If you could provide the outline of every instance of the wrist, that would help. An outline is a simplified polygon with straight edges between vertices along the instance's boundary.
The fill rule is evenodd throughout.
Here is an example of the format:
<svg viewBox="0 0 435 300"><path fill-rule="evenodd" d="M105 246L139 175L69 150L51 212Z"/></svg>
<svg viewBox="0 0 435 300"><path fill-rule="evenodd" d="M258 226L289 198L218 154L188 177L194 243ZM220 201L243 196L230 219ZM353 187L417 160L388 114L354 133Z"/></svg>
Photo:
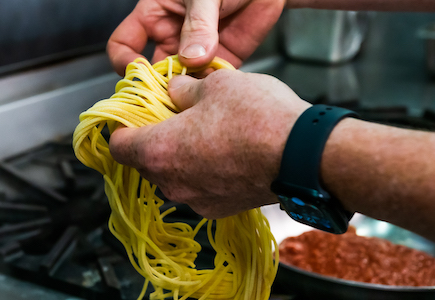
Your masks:
<svg viewBox="0 0 435 300"><path fill-rule="evenodd" d="M357 139L361 134L362 125L367 122L352 118L347 118L338 123L337 125L331 133L326 143L322 156L320 167L320 175L322 183L329 192L337 197L342 203L345 209L354 213L357 210L354 204L350 200L343 187L346 183L346 177L353 165L349 160L352 160L353 155L361 148L361 145Z"/></svg>
<svg viewBox="0 0 435 300"><path fill-rule="evenodd" d="M277 195L283 209L296 221L333 233L342 233L347 230L348 222L353 214L345 210L339 200L326 190L320 180L320 165L324 148L329 136L337 124L342 120L349 117L358 117L355 113L346 109L324 105L315 105L304 112L293 125L285 146L281 161L278 177L272 182L271 190Z"/></svg>

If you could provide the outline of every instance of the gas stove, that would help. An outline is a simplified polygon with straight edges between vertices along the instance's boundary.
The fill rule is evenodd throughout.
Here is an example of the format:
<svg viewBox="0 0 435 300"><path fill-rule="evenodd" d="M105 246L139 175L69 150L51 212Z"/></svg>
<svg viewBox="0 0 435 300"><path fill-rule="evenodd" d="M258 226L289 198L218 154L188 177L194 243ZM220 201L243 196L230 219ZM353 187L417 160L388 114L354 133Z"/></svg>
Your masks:
<svg viewBox="0 0 435 300"><path fill-rule="evenodd" d="M84 166L75 158L71 146L71 139L67 139L46 144L27 153L0 162L0 179L2 184L0 205L1 209L0 220L0 251L3 273L68 294L88 299L133 299L139 292L143 280L132 268L121 247L108 231L107 222L110 211L104 192L104 184L100 174Z"/></svg>

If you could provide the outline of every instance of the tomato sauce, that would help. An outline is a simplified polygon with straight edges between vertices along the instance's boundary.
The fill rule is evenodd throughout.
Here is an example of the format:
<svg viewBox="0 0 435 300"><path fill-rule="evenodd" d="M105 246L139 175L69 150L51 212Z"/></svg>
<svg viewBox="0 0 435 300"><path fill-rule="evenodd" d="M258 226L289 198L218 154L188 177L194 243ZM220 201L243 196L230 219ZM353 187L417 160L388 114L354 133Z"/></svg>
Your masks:
<svg viewBox="0 0 435 300"><path fill-rule="evenodd" d="M354 228L350 228L346 234L336 235L316 230L306 232L296 237L287 237L279 246L280 262L324 275L355 281L377 284L404 286L435 286L435 258L424 252L400 245L396 245L384 239L358 236Z"/></svg>

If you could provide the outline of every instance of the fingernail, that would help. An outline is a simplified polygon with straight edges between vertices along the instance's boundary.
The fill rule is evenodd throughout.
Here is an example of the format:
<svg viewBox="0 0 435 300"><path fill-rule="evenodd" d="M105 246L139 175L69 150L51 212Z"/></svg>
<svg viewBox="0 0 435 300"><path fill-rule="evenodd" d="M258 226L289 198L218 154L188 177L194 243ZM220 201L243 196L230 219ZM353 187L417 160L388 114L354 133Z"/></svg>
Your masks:
<svg viewBox="0 0 435 300"><path fill-rule="evenodd" d="M180 55L186 58L198 58L205 55L206 54L206 50L205 49L202 45L196 44L192 44L185 48L180 52Z"/></svg>

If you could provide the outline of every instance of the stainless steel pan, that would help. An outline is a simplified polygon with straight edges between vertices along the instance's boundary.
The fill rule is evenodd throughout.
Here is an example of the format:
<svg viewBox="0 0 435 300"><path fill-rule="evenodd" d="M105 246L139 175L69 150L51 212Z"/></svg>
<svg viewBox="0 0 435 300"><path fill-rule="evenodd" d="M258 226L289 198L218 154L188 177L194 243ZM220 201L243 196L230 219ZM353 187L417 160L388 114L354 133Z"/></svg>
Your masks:
<svg viewBox="0 0 435 300"><path fill-rule="evenodd" d="M319 299L350 300L435 300L435 286L423 287L404 287L365 283L345 280L318 274L287 265L281 263L274 286L275 293L279 293L297 295L297 299ZM366 217L358 214L352 219L351 224L356 227L358 235L383 238L397 244L401 244L409 247L424 251L435 257L435 243L429 241L417 235L393 225ZM269 206L262 208L264 213L271 223L271 228L279 244L285 237L298 235L303 232L311 229L292 220L276 205Z"/></svg>

